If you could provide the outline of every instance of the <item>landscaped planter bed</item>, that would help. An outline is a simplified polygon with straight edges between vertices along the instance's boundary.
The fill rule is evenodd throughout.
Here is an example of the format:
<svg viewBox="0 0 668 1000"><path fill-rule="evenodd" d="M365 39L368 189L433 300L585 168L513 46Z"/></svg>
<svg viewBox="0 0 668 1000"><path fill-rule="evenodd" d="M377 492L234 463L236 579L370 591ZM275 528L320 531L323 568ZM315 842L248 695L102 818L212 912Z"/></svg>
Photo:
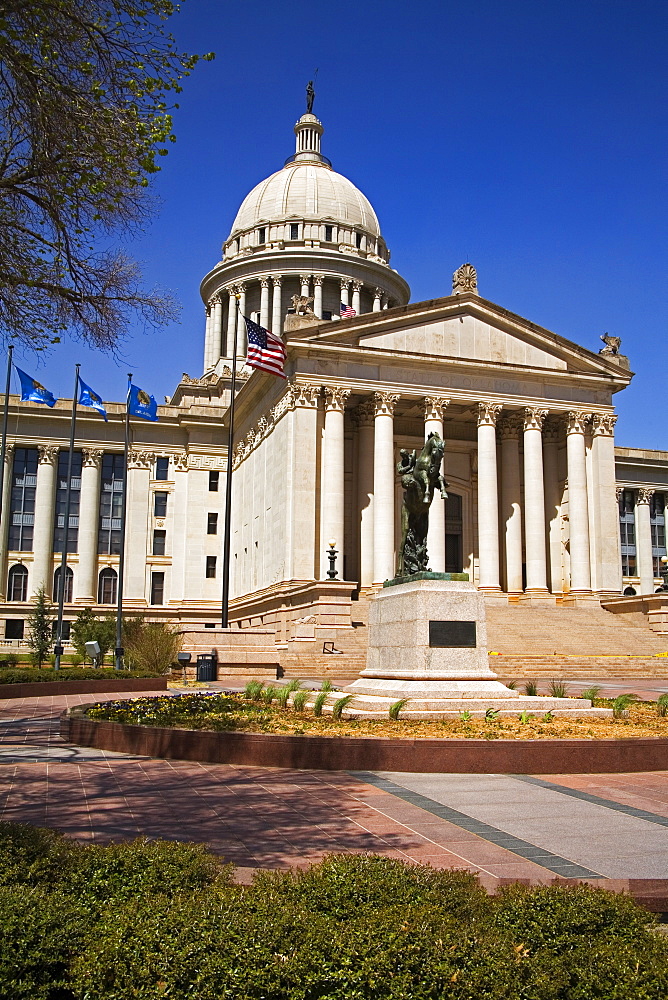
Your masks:
<svg viewBox="0 0 668 1000"><path fill-rule="evenodd" d="M120 671L117 676L99 679L64 681L52 681L0 684L0 699L8 699L67 695L76 694L126 692L161 691L167 689L167 677L125 678Z"/></svg>
<svg viewBox="0 0 668 1000"><path fill-rule="evenodd" d="M163 758L242 765L325 770L378 770L437 773L612 773L668 769L668 739L659 737L594 740L586 739L536 739L516 740L405 738L339 736L335 737L245 732L216 732L143 725L132 725L88 718L84 706L62 714L60 724L61 737L71 743L119 752Z"/></svg>

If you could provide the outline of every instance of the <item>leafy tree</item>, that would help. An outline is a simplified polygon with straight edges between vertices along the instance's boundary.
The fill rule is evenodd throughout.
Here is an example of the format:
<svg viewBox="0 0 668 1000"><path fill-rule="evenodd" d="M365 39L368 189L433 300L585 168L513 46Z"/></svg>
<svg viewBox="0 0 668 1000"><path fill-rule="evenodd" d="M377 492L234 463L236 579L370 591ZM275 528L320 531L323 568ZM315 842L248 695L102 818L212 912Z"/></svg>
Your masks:
<svg viewBox="0 0 668 1000"><path fill-rule="evenodd" d="M42 586L37 592L33 600L33 607L27 620L28 624L28 638L33 662L41 669L43 662L50 653L52 642L53 607Z"/></svg>
<svg viewBox="0 0 668 1000"><path fill-rule="evenodd" d="M96 347L113 348L137 312L149 326L160 326L175 315L174 303L164 291L143 289L138 265L126 253L110 246L110 236L138 231L152 209L145 190L169 144L174 141L171 113L174 97L200 57L179 52L164 24L179 8L168 0L1 0L0 11L0 328L12 338L40 350L68 330Z"/></svg>
<svg viewBox="0 0 668 1000"><path fill-rule="evenodd" d="M140 617L124 623L123 639L127 657L133 667L157 673L166 672L175 660L181 645L181 635L173 630L168 624L160 622L143 622Z"/></svg>
<svg viewBox="0 0 668 1000"><path fill-rule="evenodd" d="M100 648L100 662L104 661L104 656L114 647L116 623L115 616L109 614L103 618L96 617L90 608L83 608L73 622L71 628L71 640L77 651L83 657L87 656L85 646L86 642L97 641Z"/></svg>

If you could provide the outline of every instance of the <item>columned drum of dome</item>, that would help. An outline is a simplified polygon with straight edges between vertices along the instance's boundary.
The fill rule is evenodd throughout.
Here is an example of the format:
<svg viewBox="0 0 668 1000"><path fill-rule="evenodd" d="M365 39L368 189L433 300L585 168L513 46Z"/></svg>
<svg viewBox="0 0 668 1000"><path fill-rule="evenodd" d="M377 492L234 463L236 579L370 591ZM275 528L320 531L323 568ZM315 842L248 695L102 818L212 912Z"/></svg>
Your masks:
<svg viewBox="0 0 668 1000"><path fill-rule="evenodd" d="M256 186L243 200L223 248L222 259L200 284L206 312L205 372L214 369L220 360L231 357L237 294L244 293L246 314L279 335L293 295L306 295L313 298L313 309L317 319L338 321L341 303L349 304L360 314L406 305L411 292L406 282L389 264L390 254L382 235L376 214L367 197L346 178L333 170L330 161L319 151L323 126L314 114L304 114L295 125L296 150L281 169Z"/></svg>

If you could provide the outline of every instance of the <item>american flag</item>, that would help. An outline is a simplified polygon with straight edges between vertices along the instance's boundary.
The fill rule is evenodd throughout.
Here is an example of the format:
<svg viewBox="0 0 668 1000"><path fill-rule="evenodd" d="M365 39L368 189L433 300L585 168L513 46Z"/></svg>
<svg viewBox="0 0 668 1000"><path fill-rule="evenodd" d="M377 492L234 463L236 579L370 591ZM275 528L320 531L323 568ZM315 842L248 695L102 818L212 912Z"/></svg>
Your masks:
<svg viewBox="0 0 668 1000"><path fill-rule="evenodd" d="M248 342L247 351L247 362L249 366L269 372L280 377L287 378L284 373L283 368L286 358L286 347L281 339L248 318L244 317L246 325Z"/></svg>
<svg viewBox="0 0 668 1000"><path fill-rule="evenodd" d="M340 316L343 318L350 318L356 316L356 311L346 303L340 302Z"/></svg>

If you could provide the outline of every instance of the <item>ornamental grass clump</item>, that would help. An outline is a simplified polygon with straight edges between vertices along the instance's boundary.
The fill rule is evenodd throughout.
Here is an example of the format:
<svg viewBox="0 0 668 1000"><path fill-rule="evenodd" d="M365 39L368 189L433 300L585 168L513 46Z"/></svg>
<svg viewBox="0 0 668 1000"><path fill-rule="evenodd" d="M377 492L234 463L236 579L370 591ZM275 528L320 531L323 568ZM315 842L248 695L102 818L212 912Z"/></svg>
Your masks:
<svg viewBox="0 0 668 1000"><path fill-rule="evenodd" d="M292 704L294 711L300 713L304 711L310 692L306 690L298 690L293 697Z"/></svg>
<svg viewBox="0 0 668 1000"><path fill-rule="evenodd" d="M661 717L666 717L668 714L668 693L663 693L657 700L657 714Z"/></svg>
<svg viewBox="0 0 668 1000"><path fill-rule="evenodd" d="M343 710L352 700L354 696L351 693L336 700L332 709L332 718L335 720L340 720L342 715Z"/></svg>
<svg viewBox="0 0 668 1000"><path fill-rule="evenodd" d="M595 685L581 692L579 696L581 699L585 699L590 701L593 705L595 701L599 696L602 689L601 686Z"/></svg>
<svg viewBox="0 0 668 1000"><path fill-rule="evenodd" d="M558 698L567 698L567 684L562 680L556 680L554 679L550 681L549 688L549 693L551 697Z"/></svg>
<svg viewBox="0 0 668 1000"><path fill-rule="evenodd" d="M630 693L626 693L620 695L612 701L613 717L616 718L628 718L628 709L633 702L638 700L637 695Z"/></svg>
<svg viewBox="0 0 668 1000"><path fill-rule="evenodd" d="M321 691L316 697L314 702L314 706L313 710L314 716L318 717L322 716L323 707L327 699L328 693Z"/></svg>
<svg viewBox="0 0 668 1000"><path fill-rule="evenodd" d="M538 692L537 687L537 683L534 681L527 681L525 684L525 694L528 696L537 696Z"/></svg>
<svg viewBox="0 0 668 1000"><path fill-rule="evenodd" d="M244 694L245 697L251 700L258 701L264 686L262 681L252 680L245 685Z"/></svg>
<svg viewBox="0 0 668 1000"><path fill-rule="evenodd" d="M391 720L398 721L400 712L410 700L409 698L404 698L397 701L390 706L389 711L389 717Z"/></svg>
<svg viewBox="0 0 668 1000"><path fill-rule="evenodd" d="M260 700L266 704L271 705L274 700L278 697L279 691L275 686L269 685L261 692L260 696Z"/></svg>

